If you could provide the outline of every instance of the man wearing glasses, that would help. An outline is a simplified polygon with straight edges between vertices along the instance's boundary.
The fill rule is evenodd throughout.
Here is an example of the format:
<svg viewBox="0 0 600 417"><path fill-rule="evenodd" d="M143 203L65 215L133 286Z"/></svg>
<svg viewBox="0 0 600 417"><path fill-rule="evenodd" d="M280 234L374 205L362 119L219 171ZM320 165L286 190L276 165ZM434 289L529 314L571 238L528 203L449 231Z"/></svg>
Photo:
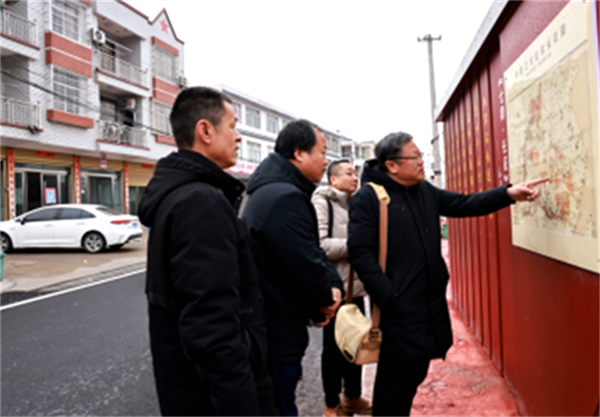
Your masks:
<svg viewBox="0 0 600 417"><path fill-rule="evenodd" d="M378 263L379 202L372 187L362 187L350 201L348 236L348 256L372 300L381 310L381 328L383 336L373 396L373 415L408 416L418 387L426 377L430 359L444 358L452 343L452 330L445 294L449 275L441 253L439 216L460 217L485 215L508 206L517 201L534 201L540 193L534 186L549 180L545 178L515 185L502 186L484 192L465 195L437 188L425 180L423 155L408 133L398 132L387 135L375 147L376 159L366 162L361 183L373 182L384 186L390 198L388 206L388 252L385 275Z"/></svg>

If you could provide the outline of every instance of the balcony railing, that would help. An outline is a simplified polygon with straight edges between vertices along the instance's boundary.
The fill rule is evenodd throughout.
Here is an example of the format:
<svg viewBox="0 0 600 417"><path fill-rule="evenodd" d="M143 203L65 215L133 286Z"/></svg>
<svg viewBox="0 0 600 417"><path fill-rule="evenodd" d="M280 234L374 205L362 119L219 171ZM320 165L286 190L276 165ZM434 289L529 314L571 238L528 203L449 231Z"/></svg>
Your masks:
<svg viewBox="0 0 600 417"><path fill-rule="evenodd" d="M140 68L132 64L106 53L101 52L101 61L100 68L103 70L115 75L115 76L141 86L148 87L146 77L147 71Z"/></svg>
<svg viewBox="0 0 600 417"><path fill-rule="evenodd" d="M28 20L27 19L10 12L7 10L1 10L0 25L0 32L14 38L34 46L37 46L36 33L36 23Z"/></svg>
<svg viewBox="0 0 600 417"><path fill-rule="evenodd" d="M5 123L23 126L41 126L40 109L40 105L4 97L0 97L1 106L0 111L0 122Z"/></svg>
<svg viewBox="0 0 600 417"><path fill-rule="evenodd" d="M146 130L127 126L112 121L100 120L98 122L100 135L100 139L122 145L129 145L141 147L148 147L147 140L147 134Z"/></svg>

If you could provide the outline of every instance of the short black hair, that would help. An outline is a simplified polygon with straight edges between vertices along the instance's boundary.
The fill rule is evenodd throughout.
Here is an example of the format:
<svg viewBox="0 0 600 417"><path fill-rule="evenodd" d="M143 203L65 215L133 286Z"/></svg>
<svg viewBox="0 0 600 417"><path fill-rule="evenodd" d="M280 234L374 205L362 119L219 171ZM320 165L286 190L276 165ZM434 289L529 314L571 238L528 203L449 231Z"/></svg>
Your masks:
<svg viewBox="0 0 600 417"><path fill-rule="evenodd" d="M348 163L351 164L350 160L346 159L340 159L331 162L328 167L327 170L326 174L329 184L331 184L331 182L330 178L332 175L336 175L338 170L337 168L340 164L344 163Z"/></svg>
<svg viewBox="0 0 600 417"><path fill-rule="evenodd" d="M315 129L320 130L317 126L307 120L301 119L299 120L290 122L280 131L276 140L274 151L288 159L294 159L294 152L297 150L302 150L310 152L317 142Z"/></svg>
<svg viewBox="0 0 600 417"><path fill-rule="evenodd" d="M191 87L180 92L173 105L170 115L170 122L175 140L179 149L191 149L194 145L194 131L199 120L206 119L218 129L222 118L226 111L225 102L232 103L231 99L221 92L212 88L204 87Z"/></svg>
<svg viewBox="0 0 600 417"><path fill-rule="evenodd" d="M403 147L407 143L413 140L413 138L410 134L403 132L395 132L387 135L376 144L375 149L375 154L380 168L385 172L387 172L387 168L385 162L392 159L397 156L401 156Z"/></svg>

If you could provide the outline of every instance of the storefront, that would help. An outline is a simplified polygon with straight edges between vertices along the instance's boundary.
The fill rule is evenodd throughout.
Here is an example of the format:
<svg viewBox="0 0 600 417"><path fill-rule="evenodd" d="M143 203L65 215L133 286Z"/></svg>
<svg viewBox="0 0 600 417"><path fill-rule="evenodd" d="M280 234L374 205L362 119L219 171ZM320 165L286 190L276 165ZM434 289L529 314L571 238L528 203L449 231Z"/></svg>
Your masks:
<svg viewBox="0 0 600 417"><path fill-rule="evenodd" d="M146 164L128 163L128 181L129 203L129 214L137 215L139 204L147 186L154 173L154 165L150 164Z"/></svg>
<svg viewBox="0 0 600 417"><path fill-rule="evenodd" d="M6 210L13 210L16 216L33 209L47 205L54 204L67 203L71 201L70 181L71 181L73 158L69 155L62 155L51 152L20 149L4 149L2 155L11 154L11 158L3 158L2 169L2 179L8 184L7 192L3 194L2 213L3 218L10 217Z"/></svg>
<svg viewBox="0 0 600 417"><path fill-rule="evenodd" d="M123 201L124 200L122 183L123 179L123 165L122 161L115 161L103 159L84 157L80 157L80 167L81 203L88 204L99 204L114 208L124 212Z"/></svg>

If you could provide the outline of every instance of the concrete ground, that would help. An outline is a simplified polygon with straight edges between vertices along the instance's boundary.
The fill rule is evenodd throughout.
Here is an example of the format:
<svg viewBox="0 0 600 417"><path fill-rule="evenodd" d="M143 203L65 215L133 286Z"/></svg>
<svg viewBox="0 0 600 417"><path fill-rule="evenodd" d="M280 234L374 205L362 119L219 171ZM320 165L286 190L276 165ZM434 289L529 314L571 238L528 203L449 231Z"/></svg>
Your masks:
<svg viewBox="0 0 600 417"><path fill-rule="evenodd" d="M141 268L145 266L148 233L144 227L144 233L141 241L127 244L118 250L109 250L96 254L90 254L81 249L30 249L16 250L5 255L3 275L0 292L29 292L41 290L61 284L106 272L117 270L139 264Z"/></svg>
<svg viewBox="0 0 600 417"><path fill-rule="evenodd" d="M427 378L419 388L410 413L414 416L519 416L516 400L504 379L497 372L477 339L464 323L462 318L449 299L451 317L454 336L454 343L445 360L432 360ZM145 267L146 257L147 233L145 232L142 241L126 245L118 251L108 251L93 255L80 250L34 250L16 251L5 256L3 279L0 289L4 296L14 292L32 292L57 289L85 279L90 276L98 277ZM376 370L376 365L366 365L363 369L363 397L371 399ZM442 240L442 247L447 261L447 240Z"/></svg>

